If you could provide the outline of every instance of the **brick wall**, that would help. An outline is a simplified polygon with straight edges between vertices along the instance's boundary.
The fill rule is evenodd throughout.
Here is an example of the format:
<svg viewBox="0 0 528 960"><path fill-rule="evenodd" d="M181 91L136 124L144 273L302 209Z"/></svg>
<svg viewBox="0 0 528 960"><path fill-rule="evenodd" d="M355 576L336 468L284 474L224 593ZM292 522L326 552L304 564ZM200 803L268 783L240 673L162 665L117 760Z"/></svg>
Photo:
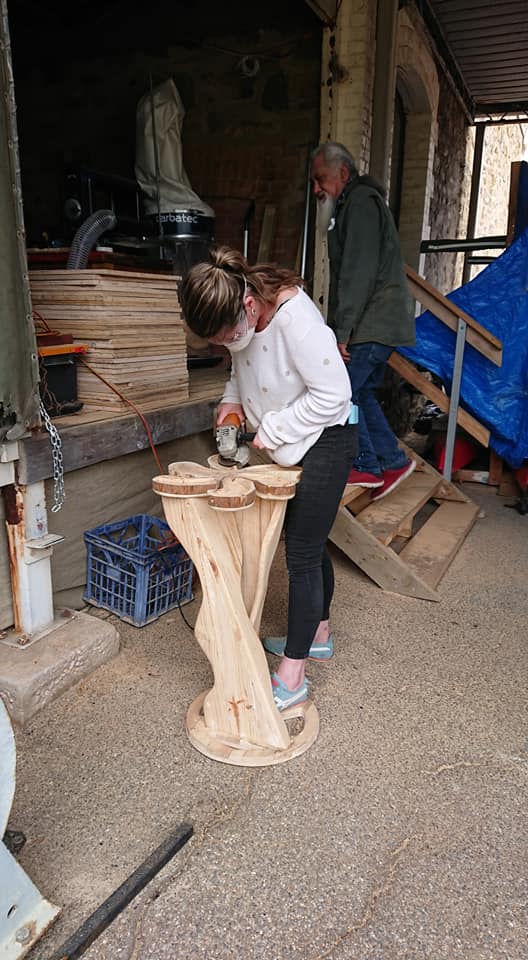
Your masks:
<svg viewBox="0 0 528 960"><path fill-rule="evenodd" d="M484 236L506 234L508 221L508 211L510 184L510 168L512 162L528 159L528 124L511 123L506 125L490 126L486 129L484 136L484 145L476 229L477 235ZM490 252L497 256L497 250Z"/></svg>
<svg viewBox="0 0 528 960"><path fill-rule="evenodd" d="M397 88L402 100L406 116L399 228L404 258L413 269L423 272L423 257L420 253L420 242L428 237L430 229L430 205L434 190L433 161L438 135L437 117L438 111L439 86L437 69L430 40L422 22L413 8L404 8L399 14L396 58L397 72Z"/></svg>
<svg viewBox="0 0 528 960"><path fill-rule="evenodd" d="M44 231L53 239L60 239L62 171L65 165L84 163L96 169L134 178L135 112L138 100L149 88L149 74L155 84L172 75L186 108L182 137L185 167L194 190L216 210L216 241L241 247L243 218L250 200L256 200L256 213L251 228L250 259L255 257L265 203L274 202L278 209L274 258L294 267L303 224L308 150L319 138L319 107L321 24L304 1L284 13L284 29L260 28L266 17L250 4L229 0L230 16L220 16L214 4L210 4L210 17L196 4L195 24L193 44L177 44L181 29L165 17L148 19L148 39L141 31L141 23L122 22L125 38L113 34L106 20L108 34L90 56L82 39L82 24L60 39L62 52L79 48L78 56L58 65L45 41L37 47L29 63L15 46L21 29L12 31L26 227L30 244L38 241ZM244 76L240 66L243 54L258 58L258 71L254 77ZM208 24L217 29L213 36L206 35ZM98 49L108 47L104 56ZM279 8L276 0L269 7Z"/></svg>
<svg viewBox="0 0 528 960"><path fill-rule="evenodd" d="M323 33L321 87L321 141L330 140L344 143L354 157L361 173L368 169L372 120L372 103L374 79L376 18L376 3L372 0L341 0L336 30L326 28ZM326 239L316 233L315 241L313 294L321 310L325 313L329 281Z"/></svg>
<svg viewBox="0 0 528 960"><path fill-rule="evenodd" d="M440 91L438 113L438 139L433 166L434 188L431 198L430 215L430 238L453 238L466 236L474 140L474 129L470 127L452 86L443 75L439 73ZM458 287L462 281L463 254L443 252L425 255L424 260L424 276L444 294Z"/></svg>
<svg viewBox="0 0 528 960"><path fill-rule="evenodd" d="M354 156L362 173L367 169L369 159L372 118L372 100L374 80L376 10L375 0L343 0L340 6L336 31L325 30L323 39L321 99L321 139L343 142Z"/></svg>

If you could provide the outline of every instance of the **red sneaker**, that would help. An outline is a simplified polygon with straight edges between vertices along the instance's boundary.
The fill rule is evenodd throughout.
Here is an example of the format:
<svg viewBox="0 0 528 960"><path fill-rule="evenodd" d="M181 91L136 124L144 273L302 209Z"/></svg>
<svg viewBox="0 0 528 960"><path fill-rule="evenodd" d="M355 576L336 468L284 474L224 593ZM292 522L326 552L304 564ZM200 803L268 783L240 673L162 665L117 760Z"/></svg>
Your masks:
<svg viewBox="0 0 528 960"><path fill-rule="evenodd" d="M367 488L375 488L382 487L384 482L383 478L370 473L358 471L359 470L352 469L349 474L347 485L360 486Z"/></svg>
<svg viewBox="0 0 528 960"><path fill-rule="evenodd" d="M383 472L383 484L381 489L375 491L371 496L372 501L381 499L391 492L406 478L412 474L416 467L416 460L410 460L405 466L396 470L387 470Z"/></svg>

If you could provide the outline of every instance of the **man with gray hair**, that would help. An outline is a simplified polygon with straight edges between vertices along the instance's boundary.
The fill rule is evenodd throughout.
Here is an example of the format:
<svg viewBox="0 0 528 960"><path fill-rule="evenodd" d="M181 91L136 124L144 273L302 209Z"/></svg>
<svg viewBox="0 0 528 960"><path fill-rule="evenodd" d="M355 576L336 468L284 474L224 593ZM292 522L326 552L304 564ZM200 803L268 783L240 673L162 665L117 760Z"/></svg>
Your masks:
<svg viewBox="0 0 528 960"><path fill-rule="evenodd" d="M314 194L320 204L320 223L328 235L330 280L327 322L334 332L351 381L353 399L359 408L359 452L349 476L349 484L372 488L372 500L383 498L397 487L414 469L415 465L398 446L397 439L386 421L376 396L384 375L386 361L395 347L413 345L415 341L415 325L396 227L385 199L385 191L372 177L359 175L354 159L343 143L327 142L315 148L311 160L311 176Z"/></svg>

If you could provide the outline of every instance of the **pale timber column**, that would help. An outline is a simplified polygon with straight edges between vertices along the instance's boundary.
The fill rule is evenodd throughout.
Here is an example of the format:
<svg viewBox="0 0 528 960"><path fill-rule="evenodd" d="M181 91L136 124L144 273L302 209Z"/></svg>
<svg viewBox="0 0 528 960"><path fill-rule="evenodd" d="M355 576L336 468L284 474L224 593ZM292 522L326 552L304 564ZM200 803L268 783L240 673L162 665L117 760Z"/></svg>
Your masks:
<svg viewBox="0 0 528 960"><path fill-rule="evenodd" d="M342 0L335 28L323 27L323 38L321 90L321 116L320 141L333 140L344 143L354 156L362 173L368 168L371 141L372 109L375 63L377 0ZM314 275L314 300L326 316L328 277L326 239L316 232Z"/></svg>
<svg viewBox="0 0 528 960"><path fill-rule="evenodd" d="M398 11L398 0L378 0L377 7L375 71L373 98L373 108L369 173L381 182L384 187L388 189L392 139L396 76L395 64Z"/></svg>

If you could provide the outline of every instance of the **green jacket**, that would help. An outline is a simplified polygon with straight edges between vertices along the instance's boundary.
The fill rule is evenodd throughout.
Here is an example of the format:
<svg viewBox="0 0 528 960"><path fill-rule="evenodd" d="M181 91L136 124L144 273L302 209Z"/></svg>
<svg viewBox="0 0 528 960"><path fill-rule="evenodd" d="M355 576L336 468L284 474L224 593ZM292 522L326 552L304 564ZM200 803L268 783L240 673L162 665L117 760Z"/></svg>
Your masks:
<svg viewBox="0 0 528 960"><path fill-rule="evenodd" d="M338 343L352 343L375 342L390 346L412 346L415 341L415 326L411 300L401 254L398 234L390 211L375 182L368 177L356 177L348 182L336 203L334 227L328 233L330 276L328 323L335 333Z"/></svg>

